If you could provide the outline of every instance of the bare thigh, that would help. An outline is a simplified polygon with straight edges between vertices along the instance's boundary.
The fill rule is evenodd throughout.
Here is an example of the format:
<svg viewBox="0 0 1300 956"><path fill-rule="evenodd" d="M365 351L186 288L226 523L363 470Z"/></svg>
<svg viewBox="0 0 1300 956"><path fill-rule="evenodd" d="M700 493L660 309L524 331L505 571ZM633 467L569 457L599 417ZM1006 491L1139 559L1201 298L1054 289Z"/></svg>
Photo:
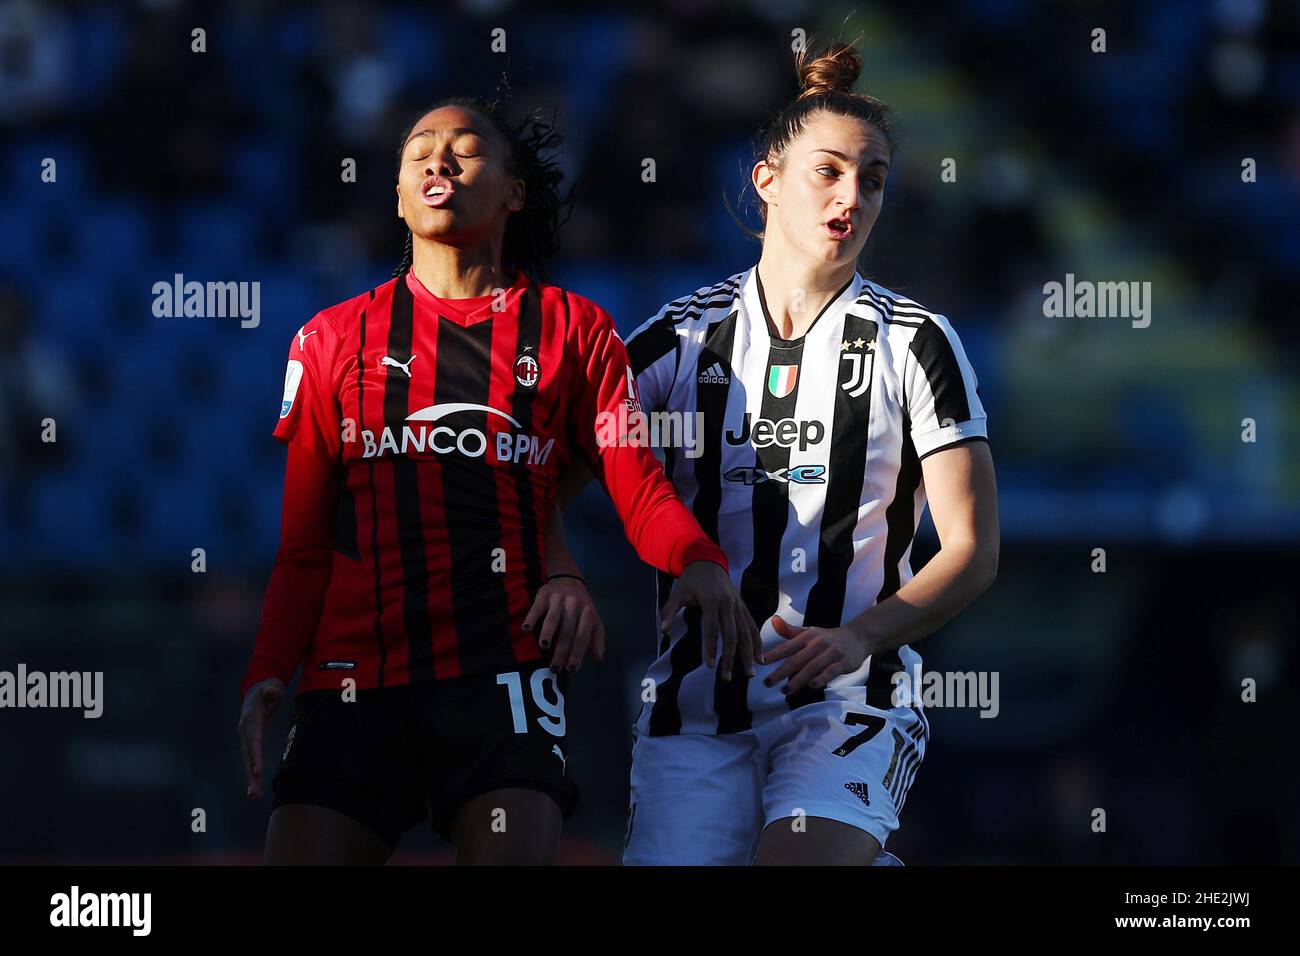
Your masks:
<svg viewBox="0 0 1300 956"><path fill-rule="evenodd" d="M453 823L453 839L456 846L458 865L549 865L554 863L562 827L562 812L555 800L542 791L526 788L504 788L473 797L460 806Z"/></svg>
<svg viewBox="0 0 1300 956"><path fill-rule="evenodd" d="M853 826L825 818L809 817L803 821L803 828L797 832L794 828L792 816L771 822L761 834L754 865L815 865L870 866L882 849L879 843L873 836Z"/></svg>
<svg viewBox="0 0 1300 956"><path fill-rule="evenodd" d="M369 828L338 811L311 804L286 804L275 809L269 820L263 862L268 865L384 865L391 853L388 846Z"/></svg>

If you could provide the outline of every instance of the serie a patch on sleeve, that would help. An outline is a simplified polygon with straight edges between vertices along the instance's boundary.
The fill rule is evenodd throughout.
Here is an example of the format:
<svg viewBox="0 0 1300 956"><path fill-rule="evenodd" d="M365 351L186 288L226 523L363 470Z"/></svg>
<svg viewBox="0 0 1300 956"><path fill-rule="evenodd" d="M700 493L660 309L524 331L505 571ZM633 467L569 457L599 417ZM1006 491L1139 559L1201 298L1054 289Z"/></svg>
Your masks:
<svg viewBox="0 0 1300 956"><path fill-rule="evenodd" d="M303 366L299 360L288 360L280 416L281 420L288 416L291 410L302 378Z"/></svg>

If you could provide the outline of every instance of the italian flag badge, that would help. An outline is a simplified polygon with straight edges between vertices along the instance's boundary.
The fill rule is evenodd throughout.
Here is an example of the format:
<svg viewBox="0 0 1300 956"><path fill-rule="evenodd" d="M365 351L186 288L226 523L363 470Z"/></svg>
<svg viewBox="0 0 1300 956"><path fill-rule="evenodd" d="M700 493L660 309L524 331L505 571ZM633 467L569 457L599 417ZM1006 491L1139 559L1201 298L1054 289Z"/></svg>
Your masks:
<svg viewBox="0 0 1300 956"><path fill-rule="evenodd" d="M784 398L792 392L795 386L799 366L793 365L786 365L784 366L772 366L769 371L768 386L770 393L777 398Z"/></svg>

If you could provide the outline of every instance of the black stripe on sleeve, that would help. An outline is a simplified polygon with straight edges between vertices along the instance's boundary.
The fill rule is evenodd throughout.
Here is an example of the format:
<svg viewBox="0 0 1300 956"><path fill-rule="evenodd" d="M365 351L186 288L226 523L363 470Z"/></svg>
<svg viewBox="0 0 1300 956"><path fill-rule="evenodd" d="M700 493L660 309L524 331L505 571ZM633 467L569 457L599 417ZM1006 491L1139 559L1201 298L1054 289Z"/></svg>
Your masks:
<svg viewBox="0 0 1300 956"><path fill-rule="evenodd" d="M964 422L970 419L970 409L961 368L952 345L944 331L936 322L925 322L914 335L909 347L923 371L934 397L935 418L939 421Z"/></svg>
<svg viewBox="0 0 1300 956"><path fill-rule="evenodd" d="M656 321L634 336L627 343L627 350L634 375L639 376L648 368L666 356L677 351L679 338L675 330L676 323L671 317L666 316Z"/></svg>

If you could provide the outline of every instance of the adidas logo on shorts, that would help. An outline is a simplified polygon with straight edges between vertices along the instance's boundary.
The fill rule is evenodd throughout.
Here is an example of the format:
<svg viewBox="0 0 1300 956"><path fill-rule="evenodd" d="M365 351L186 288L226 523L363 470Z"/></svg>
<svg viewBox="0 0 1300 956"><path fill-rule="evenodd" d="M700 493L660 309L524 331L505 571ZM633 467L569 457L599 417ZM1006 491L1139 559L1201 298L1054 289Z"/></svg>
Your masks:
<svg viewBox="0 0 1300 956"><path fill-rule="evenodd" d="M859 782L849 782L844 784L844 787L854 794L866 805L870 807L870 802L868 794L868 788L867 784Z"/></svg>
<svg viewBox="0 0 1300 956"><path fill-rule="evenodd" d="M697 379L698 384L711 384L730 385L730 376L722 367L719 362L715 362L712 366L700 373Z"/></svg>

